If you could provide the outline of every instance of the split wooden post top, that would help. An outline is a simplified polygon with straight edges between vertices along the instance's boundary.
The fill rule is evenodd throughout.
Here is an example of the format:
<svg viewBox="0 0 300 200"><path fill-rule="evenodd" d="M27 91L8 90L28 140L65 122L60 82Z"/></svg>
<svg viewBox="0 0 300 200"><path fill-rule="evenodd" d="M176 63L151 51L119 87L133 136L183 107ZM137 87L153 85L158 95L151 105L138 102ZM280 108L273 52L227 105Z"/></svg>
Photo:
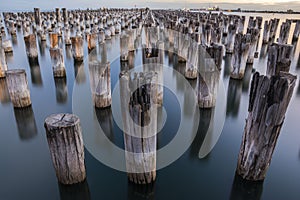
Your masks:
<svg viewBox="0 0 300 200"><path fill-rule="evenodd" d="M85 180L86 176L86 171L84 161L84 146L82 136L82 130L80 124L80 118L73 114L61 113L51 115L45 119L44 128L45 126L47 139L51 156L58 180L60 182L63 184L73 184L81 182Z"/></svg>

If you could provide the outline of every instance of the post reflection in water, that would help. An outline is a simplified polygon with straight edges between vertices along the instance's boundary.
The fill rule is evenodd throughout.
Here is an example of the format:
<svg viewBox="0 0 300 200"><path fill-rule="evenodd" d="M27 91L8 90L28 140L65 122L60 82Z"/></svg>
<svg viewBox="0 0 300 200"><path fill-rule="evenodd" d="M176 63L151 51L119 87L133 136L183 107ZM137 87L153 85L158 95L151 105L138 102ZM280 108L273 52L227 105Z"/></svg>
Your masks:
<svg viewBox="0 0 300 200"><path fill-rule="evenodd" d="M174 63L174 67L173 68L183 76L184 76L185 70L185 63ZM182 83L182 79L177 79L176 82L176 87L178 91L183 92L184 92L185 88L184 89L184 84ZM179 76L175 76L176 78ZM176 73L175 71L174 73Z"/></svg>
<svg viewBox="0 0 300 200"><path fill-rule="evenodd" d="M26 140L34 138L37 134L37 128L34 113L31 106L30 107L14 109L15 118L17 125L18 130L20 139L22 140Z"/></svg>
<svg viewBox="0 0 300 200"><path fill-rule="evenodd" d="M91 198L89 186L87 180L83 181L83 182L71 185L64 185L60 183L58 183L59 186L60 200L90 200Z"/></svg>
<svg viewBox="0 0 300 200"><path fill-rule="evenodd" d="M100 108L95 108L95 112L97 117L97 119L101 128L105 134L108 139L112 142L114 142L113 125L112 111L110 107L109 108L105 108L99 109Z"/></svg>
<svg viewBox="0 0 300 200"><path fill-rule="evenodd" d="M75 62L74 60L74 71L76 82L77 84L81 84L85 83L86 79L86 75L84 69L84 63L82 62Z"/></svg>
<svg viewBox="0 0 300 200"><path fill-rule="evenodd" d="M224 60L224 77L228 77L230 74L232 70L232 54L226 54Z"/></svg>
<svg viewBox="0 0 300 200"><path fill-rule="evenodd" d="M234 181L232 185L232 188L230 196L230 200L260 200L263 192L263 181L253 182L242 179L239 175L235 174Z"/></svg>
<svg viewBox="0 0 300 200"><path fill-rule="evenodd" d="M150 184L144 185L139 185L132 183L129 180L128 183L128 191L127 189L128 195L128 200L154 200L155 198L155 182Z"/></svg>
<svg viewBox="0 0 300 200"><path fill-rule="evenodd" d="M244 93L248 93L249 88L250 84L251 77L253 68L253 65L247 64L245 69L243 81L243 85L242 90Z"/></svg>
<svg viewBox="0 0 300 200"><path fill-rule="evenodd" d="M201 148L211 126L213 126L214 108L205 109L199 108L200 112L200 117L198 129L197 134L191 146L191 148L190 153L193 158L199 159L199 152Z"/></svg>
<svg viewBox="0 0 300 200"><path fill-rule="evenodd" d="M41 71L38 60L30 60L28 57L28 61L30 66L31 80L33 85L42 86L43 84L42 76L41 75Z"/></svg>
<svg viewBox="0 0 300 200"><path fill-rule="evenodd" d="M61 78L54 78L55 83L56 95L56 99L57 103L64 104L66 103L68 98L68 94L67 81L65 77Z"/></svg>
<svg viewBox="0 0 300 200"><path fill-rule="evenodd" d="M7 86L6 79L4 78L0 78L0 100L1 104L6 104L10 102L10 98Z"/></svg>
<svg viewBox="0 0 300 200"><path fill-rule="evenodd" d="M227 109L226 114L227 116L231 115L236 118L239 112L239 108L241 99L242 90L243 82L240 80L238 80L230 79L229 82L227 98Z"/></svg>

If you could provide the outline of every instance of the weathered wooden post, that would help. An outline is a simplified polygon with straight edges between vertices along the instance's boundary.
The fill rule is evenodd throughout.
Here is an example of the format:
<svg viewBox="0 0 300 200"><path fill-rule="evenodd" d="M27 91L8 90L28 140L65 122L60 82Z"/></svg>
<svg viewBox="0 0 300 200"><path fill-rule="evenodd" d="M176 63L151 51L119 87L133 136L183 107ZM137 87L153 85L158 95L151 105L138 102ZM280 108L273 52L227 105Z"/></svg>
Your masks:
<svg viewBox="0 0 300 200"><path fill-rule="evenodd" d="M80 119L76 115L70 114L53 114L45 119L45 122L44 126L46 130L46 134L50 152L54 167L56 171L56 175L60 183L68 185L77 183L82 182L86 179L86 173L84 161L84 146L82 136L82 130L80 124Z"/></svg>
<svg viewBox="0 0 300 200"><path fill-rule="evenodd" d="M6 73L6 77L7 85L10 96L10 98L15 108L20 108L27 107L31 105L30 92L28 87L28 83L26 74L25 70L21 69L16 69L14 70L7 70Z"/></svg>
<svg viewBox="0 0 300 200"><path fill-rule="evenodd" d="M280 31L280 34L278 39L278 43L283 44L287 44L289 36L291 26L291 22L292 21L288 20L287 21L282 23Z"/></svg>
<svg viewBox="0 0 300 200"><path fill-rule="evenodd" d="M0 78L4 78L5 76L5 71L7 70L7 66L5 54L4 50L0 47Z"/></svg>
<svg viewBox="0 0 300 200"><path fill-rule="evenodd" d="M87 34L88 51L90 52L91 51L96 47L97 43L97 34L95 33L90 33L92 34Z"/></svg>
<svg viewBox="0 0 300 200"><path fill-rule="evenodd" d="M260 31L259 29L248 29L248 33L250 34L250 43L249 52L247 60L247 64L253 64L254 62L255 54L258 43Z"/></svg>
<svg viewBox="0 0 300 200"><path fill-rule="evenodd" d="M199 46L198 55L198 71L197 90L198 104L200 108L211 108L215 107L216 103L216 99L219 86L220 72L215 62L215 59L210 57L210 56L206 51L205 47L203 47Z"/></svg>
<svg viewBox="0 0 300 200"><path fill-rule="evenodd" d="M31 34L27 36L24 36L24 38L26 50L27 57L28 57L30 61L37 61L38 57L38 52L37 47L35 34Z"/></svg>
<svg viewBox="0 0 300 200"><path fill-rule="evenodd" d="M157 74L154 72L138 73L140 74L134 73L133 77L127 72L121 72L120 77L121 107L123 119L126 166L129 180L137 184L149 184L155 181L156 177L156 147L157 139L156 135L157 127L157 103L156 105L157 97Z"/></svg>
<svg viewBox="0 0 300 200"><path fill-rule="evenodd" d="M298 41L298 40L300 33L300 20L297 20L293 35L293 41Z"/></svg>
<svg viewBox="0 0 300 200"><path fill-rule="evenodd" d="M230 77L234 79L243 79L244 75L244 71L246 66L246 63L248 58L250 47L251 34L241 35L243 34L237 34L235 40L234 46L234 50L233 61L232 60L233 66L233 70L231 73Z"/></svg>
<svg viewBox="0 0 300 200"><path fill-rule="evenodd" d="M75 62L79 62L83 61L84 54L83 51L83 40L81 36L74 36L76 37L71 37L72 45L72 49L73 57L75 61Z"/></svg>
<svg viewBox="0 0 300 200"><path fill-rule="evenodd" d="M236 25L232 24L230 24L228 29L229 33L227 39L228 37L226 47L226 53L233 53L235 44L236 33L237 29Z"/></svg>
<svg viewBox="0 0 300 200"><path fill-rule="evenodd" d="M105 41L105 32L102 30L100 30L99 33L98 40L100 44L104 43Z"/></svg>
<svg viewBox="0 0 300 200"><path fill-rule="evenodd" d="M209 46L211 42L211 36L212 28L210 24L203 24L202 27L201 41L202 45L207 46Z"/></svg>
<svg viewBox="0 0 300 200"><path fill-rule="evenodd" d="M120 60L123 61L128 61L128 43L129 39L128 35L124 32L123 32L120 37Z"/></svg>
<svg viewBox="0 0 300 200"><path fill-rule="evenodd" d="M36 27L38 32L41 30L41 22L40 9L38 8L34 8L34 15Z"/></svg>
<svg viewBox="0 0 300 200"><path fill-rule="evenodd" d="M271 23L271 21L265 21L264 27L263 38L263 44L268 44L270 40Z"/></svg>
<svg viewBox="0 0 300 200"><path fill-rule="evenodd" d="M68 23L68 19L69 21L68 16L68 12L66 8L62 8L62 13L64 24L67 25Z"/></svg>
<svg viewBox="0 0 300 200"><path fill-rule="evenodd" d="M3 48L5 53L12 53L13 51L13 49L11 40L7 39L3 40L2 41L2 48Z"/></svg>
<svg viewBox="0 0 300 200"><path fill-rule="evenodd" d="M206 50L209 56L213 59L214 59L214 62L217 68L221 71L222 67L223 57L224 53L224 49L223 45L215 43L214 42L211 46L207 47L206 46Z"/></svg>
<svg viewBox="0 0 300 200"><path fill-rule="evenodd" d="M292 45L281 44L273 43L269 48L268 55L267 70L266 74L270 76L277 75L278 75L280 71L287 72L289 72L291 63L291 59L292 55L293 47Z"/></svg>
<svg viewBox="0 0 300 200"><path fill-rule="evenodd" d="M50 32L49 34L50 48L58 48L59 43L58 34L59 33Z"/></svg>
<svg viewBox="0 0 300 200"><path fill-rule="evenodd" d="M2 78L0 78L0 100L1 104L5 104L10 102L10 97L7 86L6 79Z"/></svg>
<svg viewBox="0 0 300 200"><path fill-rule="evenodd" d="M188 53L186 65L185 76L188 79L196 79L198 74L197 63L197 54L198 48L202 48L197 46L199 46L196 42L190 41L190 44L188 49Z"/></svg>
<svg viewBox="0 0 300 200"><path fill-rule="evenodd" d="M143 69L146 73L147 72L153 71L157 73L158 79L158 83L159 83L157 91L157 101L156 103L161 106L163 103L163 59L162 55L163 51L163 46L162 48L163 43L158 42L157 47L159 48L151 48L153 49L146 48L144 45L143 52Z"/></svg>
<svg viewBox="0 0 300 200"><path fill-rule="evenodd" d="M274 42L277 31L279 25L280 19L274 18L276 19L271 19L271 23L270 36L270 42L272 43Z"/></svg>
<svg viewBox="0 0 300 200"><path fill-rule="evenodd" d="M63 50L60 48L58 48L58 34L56 33L51 33L49 34L50 38L50 55L52 64L53 72L54 77L57 78L65 77L66 75L65 67L64 62Z"/></svg>
<svg viewBox="0 0 300 200"><path fill-rule="evenodd" d="M102 62L98 61L97 56L93 54L93 51L89 56L89 63L90 83L91 91L92 93L94 106L97 108L105 108L111 106L111 84L110 67L110 63L108 62Z"/></svg>
<svg viewBox="0 0 300 200"><path fill-rule="evenodd" d="M72 43L70 37L70 29L69 28L65 28L64 31L64 41L66 46L73 44Z"/></svg>
<svg viewBox="0 0 300 200"><path fill-rule="evenodd" d="M244 131L244 133L239 155L237 169L237 173L244 179L254 181L259 181L264 180L271 161L272 156L285 118L285 114L293 93L297 77L285 72L281 72L278 76L267 77L259 74L260 73L255 73L252 79L248 112L249 112Z"/></svg>
<svg viewBox="0 0 300 200"><path fill-rule="evenodd" d="M31 139L36 136L38 132L37 129L35 118L33 110L31 106L28 107L20 109L14 109L14 113L17 126L19 135L21 140L26 140Z"/></svg>

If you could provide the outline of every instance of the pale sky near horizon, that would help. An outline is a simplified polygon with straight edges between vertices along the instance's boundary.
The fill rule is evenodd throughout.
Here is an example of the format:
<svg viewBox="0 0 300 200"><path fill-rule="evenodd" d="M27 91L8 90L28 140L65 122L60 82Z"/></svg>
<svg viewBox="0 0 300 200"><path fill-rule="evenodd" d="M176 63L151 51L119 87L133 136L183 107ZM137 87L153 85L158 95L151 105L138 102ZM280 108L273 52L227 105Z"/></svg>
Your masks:
<svg viewBox="0 0 300 200"><path fill-rule="evenodd" d="M84 9L85 8L113 7L125 7L125 8L137 6L138 7L145 7L147 6L151 8L181 8L185 7L194 8L199 8L206 7L209 5L217 5L222 8L233 9L239 7L243 9L272 10L286 10L290 8L300 12L300 1L292 0L240 0L236 1L230 0L168 0L47 0L0 0L0 10L4 11L10 11L31 10L35 7L40 7L41 9L48 10L52 9L55 7L80 8Z"/></svg>

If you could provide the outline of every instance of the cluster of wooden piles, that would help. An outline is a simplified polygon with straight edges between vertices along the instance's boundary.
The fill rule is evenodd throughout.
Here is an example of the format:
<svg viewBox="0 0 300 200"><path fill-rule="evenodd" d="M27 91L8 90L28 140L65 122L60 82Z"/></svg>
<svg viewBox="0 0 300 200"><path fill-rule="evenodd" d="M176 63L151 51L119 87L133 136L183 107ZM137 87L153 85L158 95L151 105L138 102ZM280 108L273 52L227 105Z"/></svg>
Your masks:
<svg viewBox="0 0 300 200"><path fill-rule="evenodd" d="M299 20L287 20L283 22L280 28L279 37L275 43L277 30L279 27L279 19L273 19L265 21L263 34L261 34L263 21L263 17L249 17L248 25L245 29L245 16L225 15L222 13L197 13L178 11L170 11L160 10L153 12L158 23L165 28L167 46L173 51L178 54L178 62L187 62L185 75L187 79L197 78L197 87L199 106L204 108L213 107L215 103L216 92L215 88L218 83L224 55L223 48L227 54L232 54L230 62L232 66L230 78L240 80L244 78L246 65L252 66L259 53L257 51L260 39L262 35L263 46L267 44L268 59L266 75L262 75L255 73L252 79L249 104L249 114L247 119L242 143L238 160L237 173L244 179L254 181L260 181L264 179L270 163L274 149L284 121L286 111L293 93L294 88L297 77L289 73L292 56L298 40L300 29ZM290 35L292 22L296 24L293 34L292 44L287 44ZM194 44L198 45L196 48Z"/></svg>
<svg viewBox="0 0 300 200"><path fill-rule="evenodd" d="M215 108L218 88L225 53L232 54L232 62L231 79L243 79L246 64L252 64L257 56L257 49L261 35L263 17L249 18L248 27L245 29L245 17L234 15L158 10L153 11L141 9L123 10L119 9L101 10L76 10L70 11L57 9L53 12L41 12L35 7L34 12L18 13L4 13L4 22L11 36L16 36L16 29L22 29L24 37L26 52L30 63L38 62L37 42L49 42L54 79L66 79L62 45L71 46L74 63L81 63L84 59L83 41L87 40L89 55L89 66L91 87L95 108L107 108L111 104L110 71L110 64L106 57L105 40L109 40L116 34L120 34L121 65L123 69L120 75L122 90L123 120L125 121L124 136L128 174L130 180L135 183L140 184L152 183L156 176L156 106L163 104L163 70L161 66L163 62L163 54L166 49L175 53L175 62L186 63L185 74L186 79L197 79L197 95L200 108ZM247 180L261 180L265 177L273 152L295 84L296 77L288 73L290 69L292 45L287 45L291 24L296 22L296 27L293 35L294 41L299 37L300 27L299 21L288 20L281 25L278 43L274 43L279 23L279 19L273 19L264 23L263 42L270 44L268 51L268 63L266 76L262 76L257 73L253 76L251 87L249 106L249 115L247 120L238 161L237 173ZM51 155L58 179L61 183L70 184L81 182L85 179L86 175L84 163L84 151L79 117L69 114L56 114L48 117L45 121L45 126ZM8 70L4 55L13 51L11 40L7 37L3 26L1 26L0 76L6 79L8 90L14 106L18 108L29 107L31 102L25 70ZM143 25L145 25L146 44L143 48L143 56L144 72L139 74L131 74L130 70L134 65L134 52L136 48L135 43L141 35ZM103 49L100 60L94 50L98 46Z"/></svg>

